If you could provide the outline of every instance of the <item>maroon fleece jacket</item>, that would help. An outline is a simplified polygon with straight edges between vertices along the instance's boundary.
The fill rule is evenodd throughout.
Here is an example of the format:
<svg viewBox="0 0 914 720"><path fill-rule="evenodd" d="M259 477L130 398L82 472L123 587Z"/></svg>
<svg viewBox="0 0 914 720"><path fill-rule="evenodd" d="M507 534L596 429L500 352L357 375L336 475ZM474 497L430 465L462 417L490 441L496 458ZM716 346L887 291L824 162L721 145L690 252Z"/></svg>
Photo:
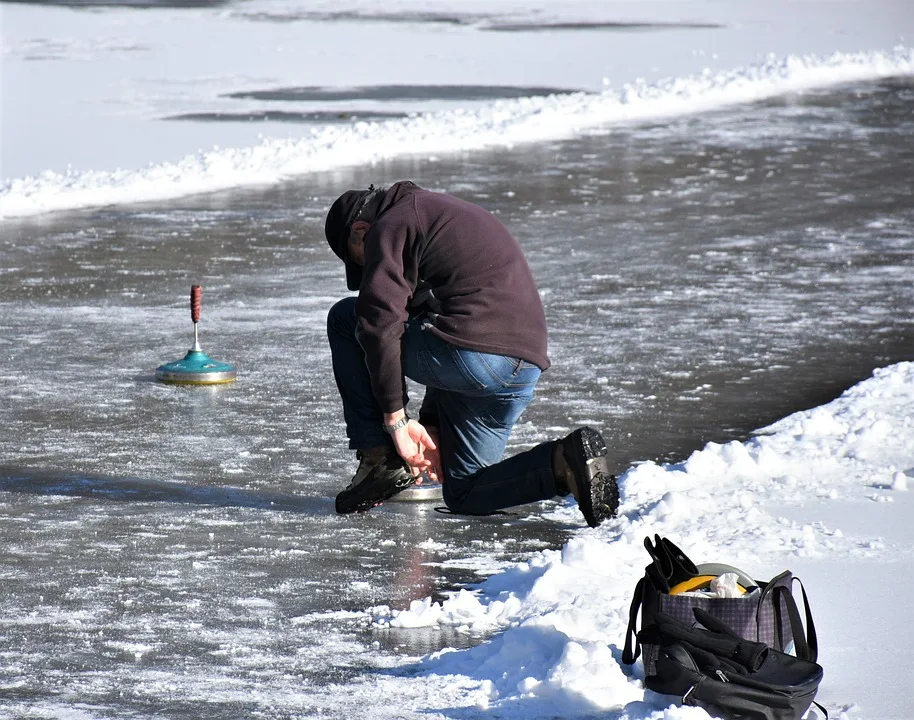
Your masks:
<svg viewBox="0 0 914 720"><path fill-rule="evenodd" d="M401 341L412 297L420 280L430 284L441 305L430 331L454 345L483 352L521 358L545 370L551 365L547 355L547 330L543 306L531 272L517 240L497 218L483 208L449 195L424 190L410 181L395 183L385 194L365 239L365 263L356 308L361 329L360 342L366 354L374 394L383 412L393 412L403 407L404 385L401 357Z"/></svg>

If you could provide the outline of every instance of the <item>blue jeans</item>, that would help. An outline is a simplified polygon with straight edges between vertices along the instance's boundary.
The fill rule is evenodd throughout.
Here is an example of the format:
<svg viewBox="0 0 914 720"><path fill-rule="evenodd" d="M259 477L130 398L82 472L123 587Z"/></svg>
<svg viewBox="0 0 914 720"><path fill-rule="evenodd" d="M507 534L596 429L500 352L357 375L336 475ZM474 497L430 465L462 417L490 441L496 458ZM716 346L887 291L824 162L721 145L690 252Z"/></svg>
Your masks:
<svg viewBox="0 0 914 720"><path fill-rule="evenodd" d="M408 320L401 342L404 375L427 388L419 415L419 422L439 429L444 501L452 511L463 514L486 514L502 508L553 498L557 493L552 467L552 441L502 460L512 428L533 396L541 369L524 360L461 348L446 342L422 326L421 321ZM382 429L383 414L372 393L363 349L358 341L359 330L353 296L335 303L328 316L328 332L334 375L342 400L350 448L359 449L389 445L392 441ZM409 403L404 386L404 407Z"/></svg>

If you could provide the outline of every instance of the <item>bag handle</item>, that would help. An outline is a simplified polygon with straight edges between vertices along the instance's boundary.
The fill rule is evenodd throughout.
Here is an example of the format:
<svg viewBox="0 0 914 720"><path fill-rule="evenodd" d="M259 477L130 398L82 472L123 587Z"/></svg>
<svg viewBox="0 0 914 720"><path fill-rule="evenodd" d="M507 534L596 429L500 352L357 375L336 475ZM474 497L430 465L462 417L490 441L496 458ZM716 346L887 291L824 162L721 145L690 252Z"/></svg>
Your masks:
<svg viewBox="0 0 914 720"><path fill-rule="evenodd" d="M797 657L813 662L817 662L818 650L817 636L807 595L805 588L799 578L793 577L791 582L795 581L799 583L804 603L806 626L805 634L802 620L795 600L789 587L781 586L775 587L772 592L775 610L779 618L780 606L780 601L783 600L787 613L792 635L794 639Z"/></svg>
<svg viewBox="0 0 914 720"><path fill-rule="evenodd" d="M629 622L626 634L624 646L621 659L624 664L631 665L636 661L641 652L640 642L637 637L636 627L638 614L642 601L645 579L643 576L636 585L632 602L630 607L629 618Z"/></svg>

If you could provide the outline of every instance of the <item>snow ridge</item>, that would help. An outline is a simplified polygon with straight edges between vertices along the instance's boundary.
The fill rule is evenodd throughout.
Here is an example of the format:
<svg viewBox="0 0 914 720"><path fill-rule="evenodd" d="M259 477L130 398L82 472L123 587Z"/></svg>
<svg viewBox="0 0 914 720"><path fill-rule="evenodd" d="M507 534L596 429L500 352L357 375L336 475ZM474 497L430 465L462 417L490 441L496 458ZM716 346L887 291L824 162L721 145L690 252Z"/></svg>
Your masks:
<svg viewBox="0 0 914 720"><path fill-rule="evenodd" d="M616 90L608 88L600 93L577 93L496 101L479 109L427 113L404 119L322 127L299 139L264 138L256 147L218 148L188 156L177 162L150 164L147 168L58 173L47 170L37 176L6 180L0 188L0 219L98 206L163 200L239 187L273 184L296 175L363 163L366 158L383 159L416 154L434 155L559 139L622 123L697 113L736 104L749 103L786 93L893 76L914 74L914 50L900 46L889 52L835 53L827 57L808 55L777 58L726 72L706 72L654 83L637 82Z"/></svg>

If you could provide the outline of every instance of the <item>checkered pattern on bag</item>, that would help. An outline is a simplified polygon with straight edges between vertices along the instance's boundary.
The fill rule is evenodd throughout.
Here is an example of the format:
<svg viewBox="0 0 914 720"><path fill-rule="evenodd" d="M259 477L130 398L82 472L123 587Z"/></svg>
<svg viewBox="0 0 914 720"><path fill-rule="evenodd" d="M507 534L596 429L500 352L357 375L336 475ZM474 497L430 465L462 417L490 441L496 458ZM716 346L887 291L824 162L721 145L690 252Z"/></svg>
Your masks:
<svg viewBox="0 0 914 720"><path fill-rule="evenodd" d="M692 609L698 607L720 620L743 638L764 643L777 650L785 652L793 640L792 632L784 603L774 591L774 587L784 587L790 592L794 576L787 570L768 583L760 584L760 591L756 597L716 598L682 595L670 595L657 591L650 582L645 583L645 594L642 607L642 628L651 623L654 612L660 611L690 627L699 626ZM645 673L650 676L656 672L656 662L659 652L659 645L642 644L642 650Z"/></svg>

